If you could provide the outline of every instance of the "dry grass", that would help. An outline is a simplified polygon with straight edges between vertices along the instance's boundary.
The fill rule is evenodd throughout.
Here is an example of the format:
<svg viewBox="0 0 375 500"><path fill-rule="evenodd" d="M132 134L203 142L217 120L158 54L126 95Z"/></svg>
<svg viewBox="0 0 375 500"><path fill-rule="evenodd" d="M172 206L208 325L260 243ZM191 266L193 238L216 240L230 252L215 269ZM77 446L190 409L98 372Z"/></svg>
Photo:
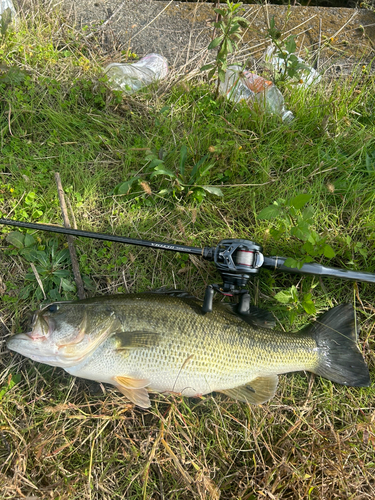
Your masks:
<svg viewBox="0 0 375 500"><path fill-rule="evenodd" d="M310 374L293 374L282 376L276 397L267 404L256 407L237 402L216 393L202 398L184 398L176 396L151 395L152 407L149 411L136 408L111 387L70 377L61 369L35 363L9 352L5 345L12 325L22 324L25 330L29 309L26 304L23 309L2 308L1 319L2 344L0 358L1 387L0 430L0 498L5 500L19 498L112 500L132 498L157 499L260 499L373 499L375 492L375 399L371 388L358 389L339 386ZM373 333L373 308L365 303L359 309L362 325L361 344L372 373L375 365ZM4 280L23 271L13 259L0 262L9 270L2 274ZM156 272L163 272L163 264L155 262ZM14 377L17 383L12 387Z"/></svg>
<svg viewBox="0 0 375 500"><path fill-rule="evenodd" d="M1 485L4 499L32 497L68 499L83 498L97 499L132 498L220 498L228 499L275 498L279 499L320 498L374 498L374 403L367 390L338 388L325 381L315 381L299 375L284 377L277 397L270 403L261 407L252 407L217 396L187 400L171 397L154 396L151 411L136 410L112 389L104 395L98 386L89 385L82 381L70 380L60 371L22 361L22 381L2 399ZM15 360L7 370L15 370Z"/></svg>
<svg viewBox="0 0 375 500"><path fill-rule="evenodd" d="M200 399L153 395L151 410L138 410L113 388L69 377L63 370L36 363L9 352L5 343L12 333L26 331L35 300L18 300L29 265L2 239L0 253L0 499L108 500L123 499L272 499L349 499L358 500L375 498L375 400L373 388L345 388L308 374L282 375L276 397L267 404L256 408L215 394ZM125 140L127 132L119 132L132 112L131 131L155 141L154 118L148 112L170 88L170 81L149 99L141 98L112 105L113 96L107 97L111 110L84 116L77 126L61 114L54 122L71 137L62 150L48 144L52 155L66 154L55 162L70 161L70 140L78 168L72 177L67 166L64 178L72 185L71 202L83 228L112 232L130 231L132 236L196 246L228 237L244 237L250 230L270 248L269 235L255 219L251 203L258 211L290 186L303 190L307 179L296 170L304 163L312 179L316 179L314 141L320 141L316 127L303 122L295 138L302 154L297 158L288 137L278 146L278 136L264 126L253 131L228 125L226 133L243 142L217 153L218 162L234 164L231 153L250 144L244 163L254 179L245 180L261 184L263 175L270 185L250 192L248 188L227 191L223 202L194 206L137 206L133 199L126 204L121 197L108 196L109 187L134 167L124 166L123 157L131 156ZM80 256L93 257L85 264L99 293L133 292L172 284L203 297L205 284L218 280L213 268L194 258L182 264L178 257L144 250L129 250L127 263L117 263L124 250L114 246L99 255L103 244L80 241ZM29 46L38 47L54 33L51 48L40 50L39 58L27 51L20 51L21 39L14 40L14 54L6 54L8 64L16 64L39 77L48 76L62 82L98 75L107 53L98 38L84 36L51 14L47 23L40 10L29 19ZM339 245L343 231L353 235L353 239L371 247L373 176L362 182L360 202L352 200L351 183L346 194L337 196L321 215ZM321 309L336 301L351 300L356 304L361 325L360 346L373 375L375 364L373 292L370 285L360 288L326 281L314 292ZM0 192L1 210L13 217L22 206L26 191L42 186L45 218L55 220L59 213L46 178L55 166L45 167L41 161L35 185L24 184L16 204L8 191ZM23 149L9 152L9 164L0 164L1 182L22 182L18 169L31 163ZM253 285L256 301L275 307L270 288L290 286L295 278L265 278L265 286ZM327 143L344 129L343 120L355 119L347 111L343 119L338 104L327 128ZM21 141L28 140L16 109L14 121L6 119L2 140L14 132ZM342 249L341 261L346 262L353 255L358 266L374 266L371 252L366 262L351 249L349 257ZM99 153L89 142L93 130L107 141ZM184 130L183 118L179 118L174 133L188 136L199 119ZM327 176L312 187L325 202ZM67 49L66 64L54 64L52 59ZM354 153L349 158L356 176L360 161ZM176 104L187 114L193 104ZM143 152L135 152L137 162L143 160ZM276 147L282 148L276 168ZM206 120L200 108L195 112L200 119ZM204 120L203 136L211 125ZM337 168L326 155L327 166ZM75 191L82 194L80 201L74 198ZM40 156L46 154L40 142ZM268 146L267 137L277 145ZM307 280L297 283L301 290ZM266 148L257 149L264 140ZM289 242L281 242L287 250ZM38 143L38 134L31 144Z"/></svg>

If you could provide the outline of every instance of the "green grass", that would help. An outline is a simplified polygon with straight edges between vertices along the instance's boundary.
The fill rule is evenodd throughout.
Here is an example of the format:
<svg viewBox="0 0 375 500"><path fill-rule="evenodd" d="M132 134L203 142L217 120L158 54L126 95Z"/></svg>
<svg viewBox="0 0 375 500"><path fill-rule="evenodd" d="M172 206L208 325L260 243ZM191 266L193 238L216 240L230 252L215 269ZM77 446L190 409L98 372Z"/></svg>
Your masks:
<svg viewBox="0 0 375 500"><path fill-rule="evenodd" d="M256 114L246 105L235 106L213 98L214 88L200 79L176 83L169 81L130 98L111 92L100 70L106 59L95 40L64 25L61 16L40 12L0 40L0 63L19 69L10 79L0 79L0 215L20 220L62 224L53 172L59 172L79 228L152 240L196 246L213 246L224 238L247 238L263 245L265 254L301 257L301 241L291 234L294 223L286 215L270 221L257 218L260 211L278 199L288 200L301 193L311 194L312 220L309 230L317 232L334 249L335 257L321 261L326 265L375 272L374 246L375 242L374 185L375 175L374 78L365 74L324 82L310 91L283 88L287 106L297 117L288 127L277 118ZM137 498L288 499L373 498L375 458L374 401L373 389L346 388L307 374L282 375L276 397L260 407L251 407L216 394L199 399L152 395L152 409L141 412L113 389L71 377L62 370L36 363L9 352L5 344L11 333L26 331L33 310L39 308L41 294L27 258L5 238L12 228L2 227L0 243L0 331L2 335L0 391L0 498L108 499ZM144 291L165 286L185 289L202 298L206 285L220 280L213 265L177 254L82 239L75 241L80 267L91 295ZM318 313L343 301L355 304L361 326L359 345L374 376L374 285L275 273L265 270L248 285L255 303L274 312L283 328L296 330L313 319L300 305L304 294L310 293ZM186 149L186 174L207 154L204 165L213 165L189 194L179 188L177 177L183 145ZM165 158L165 166L175 177L154 176L147 157L150 153ZM50 239L57 240L59 250L67 247L64 238L32 232L36 248L45 253ZM279 304L274 295L296 285L299 299L291 304ZM45 290L56 289L65 300L76 297L75 291L65 291L49 281ZM200 198L202 184L221 188L222 198L208 193ZM139 177L122 195L119 186L133 177ZM29 283L33 285L26 299L20 293Z"/></svg>

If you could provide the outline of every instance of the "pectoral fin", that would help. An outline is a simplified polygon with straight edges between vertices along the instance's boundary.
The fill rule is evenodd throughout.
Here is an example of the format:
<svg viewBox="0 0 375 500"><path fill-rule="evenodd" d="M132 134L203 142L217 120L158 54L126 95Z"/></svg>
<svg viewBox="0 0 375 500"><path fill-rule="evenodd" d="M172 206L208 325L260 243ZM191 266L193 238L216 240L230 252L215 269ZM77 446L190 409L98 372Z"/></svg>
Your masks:
<svg viewBox="0 0 375 500"><path fill-rule="evenodd" d="M245 385L231 389L219 391L234 399L252 404L261 404L272 398L275 394L278 382L278 375L270 375L272 376L258 377Z"/></svg>
<svg viewBox="0 0 375 500"><path fill-rule="evenodd" d="M148 408L151 404L149 399L148 392L146 388L149 383L148 379L135 379L130 377L122 376L114 376L115 385L122 394L123 394L132 402L136 405L142 408Z"/></svg>
<svg viewBox="0 0 375 500"><path fill-rule="evenodd" d="M117 350L131 349L138 348L145 348L154 347L158 345L161 337L160 333L152 331L133 331L131 332L116 332L115 336L116 346Z"/></svg>

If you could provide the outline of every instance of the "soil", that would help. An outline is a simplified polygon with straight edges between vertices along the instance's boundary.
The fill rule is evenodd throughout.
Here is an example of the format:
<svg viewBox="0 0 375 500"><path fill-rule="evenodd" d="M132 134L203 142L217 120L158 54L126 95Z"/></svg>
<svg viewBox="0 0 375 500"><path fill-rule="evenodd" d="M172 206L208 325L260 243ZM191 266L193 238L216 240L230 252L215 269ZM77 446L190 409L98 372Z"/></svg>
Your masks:
<svg viewBox="0 0 375 500"><path fill-rule="evenodd" d="M141 56L154 51L167 57L170 65L184 72L200 66L206 59L214 55L205 51L212 37L210 22L214 17L213 10L215 4L151 0L65 0L65 8L76 24L96 27L99 40L106 44L109 62L123 60L126 53L131 52ZM269 19L274 15L276 24L283 33L296 35L297 46L301 51L301 55L305 57L305 48L316 55L319 71L350 73L357 64L368 64L374 56L375 30L375 13L367 9L334 8L275 5L262 6L256 5L245 5L245 15L252 23L245 35L240 53L236 56L238 60L252 60L255 65L261 58L268 43L266 38Z"/></svg>

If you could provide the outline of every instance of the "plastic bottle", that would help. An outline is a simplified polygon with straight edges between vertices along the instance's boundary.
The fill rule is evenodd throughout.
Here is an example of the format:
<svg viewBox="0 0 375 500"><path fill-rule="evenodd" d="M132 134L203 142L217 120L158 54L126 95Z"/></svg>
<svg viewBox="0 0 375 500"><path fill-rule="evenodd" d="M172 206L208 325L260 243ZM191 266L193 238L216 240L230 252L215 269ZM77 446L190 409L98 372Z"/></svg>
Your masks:
<svg viewBox="0 0 375 500"><path fill-rule="evenodd" d="M0 20L1 18L3 13L9 8L11 13L11 18L13 22L16 16L16 11L14 6L12 0L0 0Z"/></svg>
<svg viewBox="0 0 375 500"><path fill-rule="evenodd" d="M164 78L168 73L168 63L166 58L158 54L151 53L134 63L110 63L104 70L110 81L115 89L123 91L129 94L133 93L157 80Z"/></svg>
<svg viewBox="0 0 375 500"><path fill-rule="evenodd" d="M285 109L284 99L281 93L273 83L256 74L252 73L238 65L232 65L227 68L225 81L220 84L220 92L230 100L237 103L243 100L250 102L258 101L267 112L280 115L283 121L289 122L295 118L292 112Z"/></svg>
<svg viewBox="0 0 375 500"><path fill-rule="evenodd" d="M307 65L304 60L297 56L296 56L299 62L305 65L305 69L302 70L301 75L301 80L299 84L302 87L306 88L318 83L322 78L319 72L313 68ZM264 55L266 64L276 71L280 73L285 71L285 60L275 55L275 47L271 45L267 49ZM293 54L288 54L287 59L288 61L288 57Z"/></svg>

